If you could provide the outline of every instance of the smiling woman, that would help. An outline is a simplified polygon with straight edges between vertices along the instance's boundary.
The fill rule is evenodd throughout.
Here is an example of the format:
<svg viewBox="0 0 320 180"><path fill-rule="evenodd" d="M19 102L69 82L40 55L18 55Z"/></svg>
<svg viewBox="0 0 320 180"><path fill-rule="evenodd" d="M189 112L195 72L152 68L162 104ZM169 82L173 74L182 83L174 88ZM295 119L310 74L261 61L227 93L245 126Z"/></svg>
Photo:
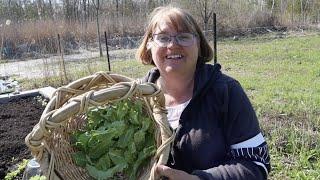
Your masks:
<svg viewBox="0 0 320 180"><path fill-rule="evenodd" d="M172 148L168 163L157 167L158 173L170 179L196 180L203 179L207 180L212 179L266 179L270 170L270 159L266 142L260 131L259 123L251 103L239 82L221 72L221 66L217 64L211 65L206 63L212 59L213 53L199 26L189 13L179 8L171 6L157 7L152 13L144 38L137 52L137 56L143 64L150 64L155 66L141 81L156 83L165 94L165 105L168 112L167 116L171 126L176 131L175 142Z"/></svg>

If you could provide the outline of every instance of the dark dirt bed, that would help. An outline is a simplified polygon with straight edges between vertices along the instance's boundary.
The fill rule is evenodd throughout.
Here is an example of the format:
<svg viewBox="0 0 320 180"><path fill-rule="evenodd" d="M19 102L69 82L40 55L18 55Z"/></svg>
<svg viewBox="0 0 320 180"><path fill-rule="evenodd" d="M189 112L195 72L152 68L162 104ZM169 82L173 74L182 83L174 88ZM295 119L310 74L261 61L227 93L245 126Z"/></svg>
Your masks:
<svg viewBox="0 0 320 180"><path fill-rule="evenodd" d="M32 158L30 152L25 144L24 140L27 134L29 134L33 128L35 124L37 124L45 107L41 105L43 104L35 97L29 97L21 99L15 100L4 104L0 104L0 179L4 179L5 175L17 164L22 162L23 159L28 159ZM19 177L15 178L19 180Z"/></svg>

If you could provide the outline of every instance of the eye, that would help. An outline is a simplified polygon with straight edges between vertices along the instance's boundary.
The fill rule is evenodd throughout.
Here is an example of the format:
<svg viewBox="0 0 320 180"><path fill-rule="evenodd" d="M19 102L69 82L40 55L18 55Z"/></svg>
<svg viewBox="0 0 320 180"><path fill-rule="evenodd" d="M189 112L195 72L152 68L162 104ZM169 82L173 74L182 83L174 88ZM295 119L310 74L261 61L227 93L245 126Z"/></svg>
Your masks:
<svg viewBox="0 0 320 180"><path fill-rule="evenodd" d="M189 33L182 33L178 35L177 34L177 39L181 41L187 41L192 40L193 36L193 34Z"/></svg>
<svg viewBox="0 0 320 180"><path fill-rule="evenodd" d="M155 39L161 42L165 42L169 41L170 37L169 35L165 34L157 34L155 37Z"/></svg>

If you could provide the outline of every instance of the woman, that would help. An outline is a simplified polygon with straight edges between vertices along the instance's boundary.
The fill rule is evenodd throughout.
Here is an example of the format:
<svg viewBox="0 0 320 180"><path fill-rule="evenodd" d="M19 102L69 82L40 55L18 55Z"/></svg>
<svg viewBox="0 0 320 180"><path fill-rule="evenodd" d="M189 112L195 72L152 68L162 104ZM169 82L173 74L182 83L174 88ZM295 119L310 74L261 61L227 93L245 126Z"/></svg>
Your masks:
<svg viewBox="0 0 320 180"><path fill-rule="evenodd" d="M176 137L167 166L157 166L158 174L173 180L204 179L266 179L270 168L270 160L266 143L261 133L255 112L247 96L238 81L222 73L219 64L211 65L206 63L212 59L213 53L201 30L192 16L183 10L172 6L157 7L153 12L143 40L137 52L137 56L143 64L151 64L155 66L143 80L155 83L163 90L165 97L165 104L168 111L168 119L171 125L176 131Z"/></svg>

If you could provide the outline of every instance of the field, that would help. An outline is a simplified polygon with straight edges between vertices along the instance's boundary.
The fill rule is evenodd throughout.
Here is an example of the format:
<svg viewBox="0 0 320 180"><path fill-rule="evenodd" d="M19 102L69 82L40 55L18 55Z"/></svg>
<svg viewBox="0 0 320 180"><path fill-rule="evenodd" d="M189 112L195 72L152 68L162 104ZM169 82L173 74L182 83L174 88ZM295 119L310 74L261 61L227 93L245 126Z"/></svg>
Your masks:
<svg viewBox="0 0 320 180"><path fill-rule="evenodd" d="M218 42L218 61L222 66L223 72L237 79L242 85L246 91L255 108L260 121L262 131L269 145L271 158L272 170L269 179L320 179L320 84L320 34L260 41L248 40L230 41ZM68 82L101 70L106 71L108 66L104 59L98 59L95 61L88 61L75 65L71 62L67 63ZM143 76L151 66L144 66L133 60L124 60L118 59L111 62L112 72L135 78ZM53 77L45 76L38 79L20 79L22 85L25 89L50 85L58 88L63 83L60 77Z"/></svg>
<svg viewBox="0 0 320 180"><path fill-rule="evenodd" d="M245 89L253 103L260 120L260 124L269 145L270 149L272 168L270 179L320 179L320 112L320 35L308 36L261 42L244 42L226 43L220 46L220 62L223 66L226 73L238 79Z"/></svg>

